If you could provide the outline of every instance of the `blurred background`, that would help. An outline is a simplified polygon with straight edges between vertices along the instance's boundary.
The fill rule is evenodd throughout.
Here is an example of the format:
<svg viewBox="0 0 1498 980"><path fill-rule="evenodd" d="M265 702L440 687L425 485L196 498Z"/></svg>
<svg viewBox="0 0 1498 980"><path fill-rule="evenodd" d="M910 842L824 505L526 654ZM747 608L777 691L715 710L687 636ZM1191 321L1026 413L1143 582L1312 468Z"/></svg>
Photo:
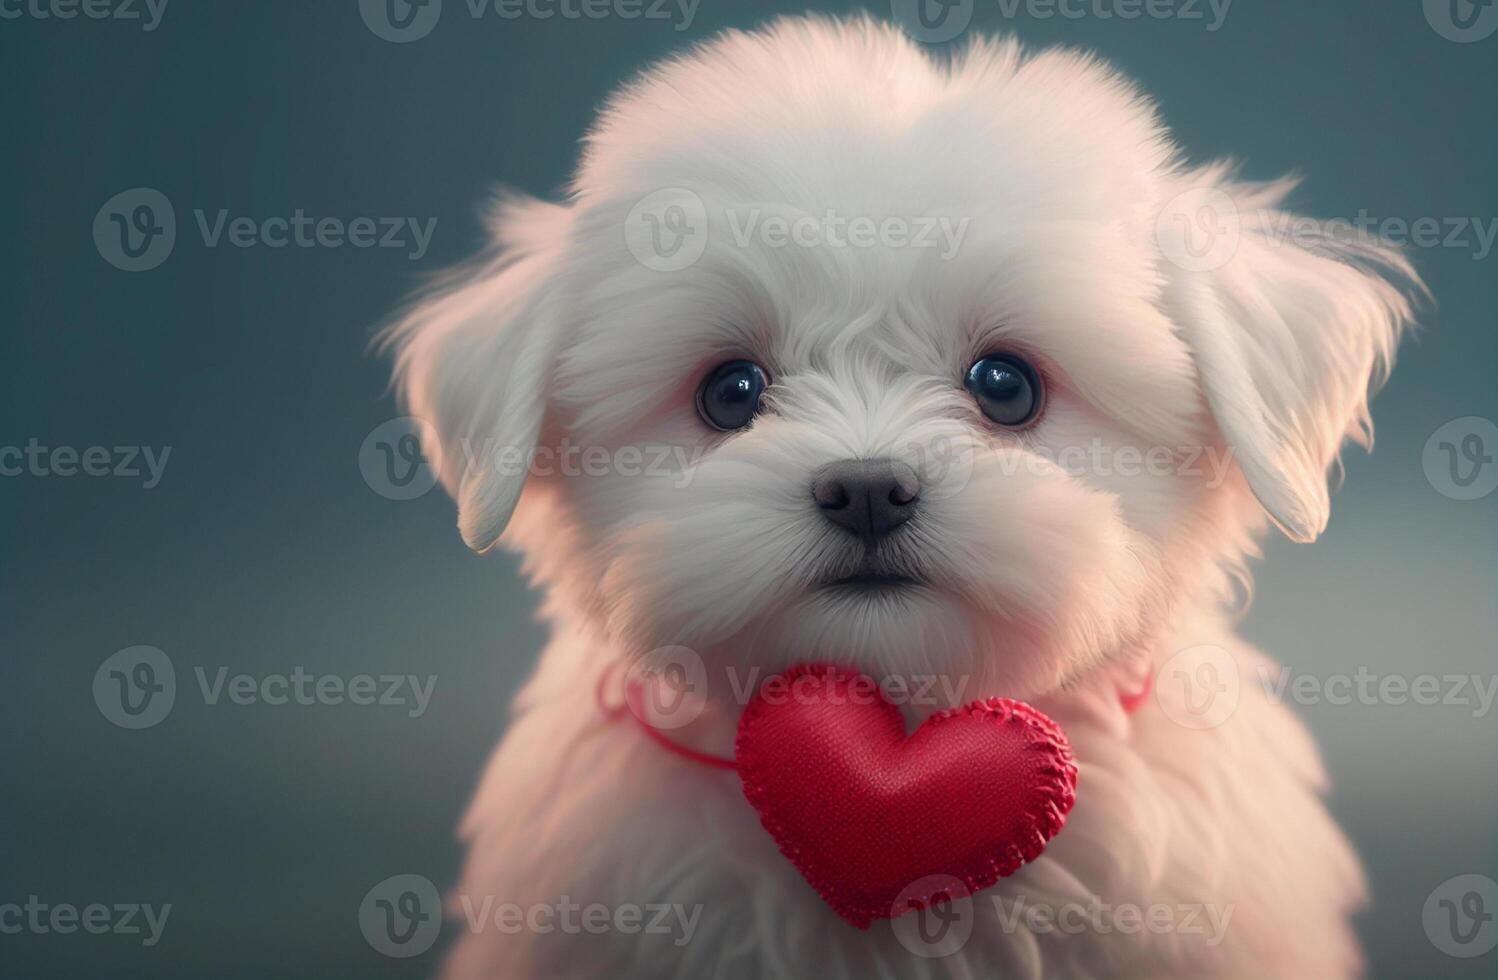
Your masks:
<svg viewBox="0 0 1498 980"><path fill-rule="evenodd" d="M454 826L544 636L512 556L474 558L460 544L447 498L381 474L402 449L384 362L367 351L373 331L427 275L469 255L483 242L477 208L499 184L555 196L600 99L645 63L698 39L809 5L718 0L599 4L596 18L544 0L475 14L469 0L190 2L2 0L0 14L4 293L0 353L0 668L4 673L0 905L171 904L158 935L36 929L0 932L0 973L20 977L428 976L446 942L408 959L388 956L360 930L372 888L394 874L416 874L446 889L460 866ZM1498 7L1453 0L1086 2L932 1L943 25L921 29L939 50L949 27L1094 48L1144 85L1193 158L1242 157L1248 177L1306 174L1296 205L1314 216L1368 219L1392 238L1401 228L1437 302L1375 406L1377 453L1351 452L1328 534L1313 547L1271 543L1245 630L1299 676L1477 677L1494 684L1498 453L1498 264L1490 231L1498 225ZM1296 705L1321 742L1335 784L1332 805L1368 863L1375 898L1360 922L1375 978L1494 976L1497 889L1498 865L1498 721L1471 689L1434 706L1393 697ZM397 705L235 703L229 678L298 674L311 677L414 676ZM914 3L811 3L811 9L913 18Z"/></svg>

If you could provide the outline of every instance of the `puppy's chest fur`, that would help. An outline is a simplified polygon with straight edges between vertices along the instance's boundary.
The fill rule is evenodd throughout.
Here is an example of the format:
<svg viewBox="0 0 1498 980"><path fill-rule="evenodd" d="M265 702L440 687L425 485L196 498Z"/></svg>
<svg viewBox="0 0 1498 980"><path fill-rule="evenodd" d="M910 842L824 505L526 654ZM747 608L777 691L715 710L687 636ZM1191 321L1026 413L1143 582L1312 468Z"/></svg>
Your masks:
<svg viewBox="0 0 1498 980"><path fill-rule="evenodd" d="M1306 732L1252 680L1263 658L1220 626L1206 640L1230 650L1246 677L1237 711L1219 727L1193 731L1172 722L1164 689L1129 716L1086 688L1045 706L1064 726L1079 759L1078 801L1065 829L1038 860L972 898L972 936L953 954L928 959L905 947L887 920L861 932L839 920L782 856L743 797L736 776L670 754L625 720L607 721L591 695L602 662L595 644L563 630L547 650L538 673L517 701L515 720L491 761L463 828L472 848L463 877L449 898L450 953L445 976L500 978L900 977L1086 978L1091 977L1348 977L1362 968L1349 920L1364 896L1358 862L1321 803L1322 774ZM492 910L508 904L548 910L533 919L541 927L499 928ZM588 926L577 911L564 924L559 908L606 907ZM1318 937L1315 944L1283 942L1285 936ZM1205 626L1197 623L1191 636L1202 643Z"/></svg>

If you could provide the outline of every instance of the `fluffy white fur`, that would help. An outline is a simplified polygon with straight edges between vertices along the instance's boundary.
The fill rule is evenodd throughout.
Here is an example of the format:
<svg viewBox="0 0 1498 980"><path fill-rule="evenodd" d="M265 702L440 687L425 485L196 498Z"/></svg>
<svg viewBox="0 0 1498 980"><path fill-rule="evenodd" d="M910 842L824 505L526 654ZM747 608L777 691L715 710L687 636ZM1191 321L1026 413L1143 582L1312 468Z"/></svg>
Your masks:
<svg viewBox="0 0 1498 980"><path fill-rule="evenodd" d="M425 299L391 332L405 404L434 425L464 540L480 551L502 541L525 552L555 631L462 827L472 853L453 902L457 939L446 969L451 978L962 977L1348 977L1362 968L1349 918L1364 896L1357 860L1318 800L1326 779L1298 721L1249 682L1231 719L1205 731L1173 724L1167 683L1132 717L1118 705L1120 676L1156 668L1179 649L1210 643L1231 651L1247 679L1260 656L1234 637L1231 605L1268 518L1296 539L1312 540L1327 523L1327 474L1345 437L1368 441L1367 401L1408 319L1409 268L1372 242L1278 242L1269 235L1288 184L1246 185L1223 166L1185 166L1147 99L1112 70L1085 55L982 39L946 62L874 22L789 19L754 33L729 33L647 73L612 99L592 133L565 205L510 199L496 211L494 253ZM596 709L592 692L602 671L673 643L698 651L712 676L833 658L877 676L928 671L965 679L960 700L998 694L1032 701L1063 724L1079 757L1079 800L1068 826L1039 860L977 897L973 939L945 960L912 956L883 921L864 933L839 921L775 849L730 774L678 758ZM883 545L882 559L927 583L892 596L830 596L817 584L854 566L861 548L819 515L807 491L814 470L837 459L903 454L937 445L964 448L961 466L924 467L920 517ZM739 246L726 222L752 208L783 214L971 218L957 255L930 249ZM701 905L700 924L684 946L664 935L472 932L461 902L544 903ZM1234 911L1219 944L1185 931L1059 935L1002 928L995 902L1201 903ZM1243 241L1222 268L1190 273L1165 261L1155 234L1160 209L1187 188L1220 188L1240 206ZM642 197L664 188L687 188L705 203L712 234L703 258L677 273L645 269L626 248L625 217ZM1026 351L1047 378L1044 418L1022 434L997 430L975 409L960 380L974 358L996 349ZM530 477L487 463L496 447L560 446L678 448L694 470ZM697 418L693 391L716 362L751 356L774 376L765 414L740 434L716 433ZM1046 465L1068 446L1232 452L1230 474L1120 476Z"/></svg>

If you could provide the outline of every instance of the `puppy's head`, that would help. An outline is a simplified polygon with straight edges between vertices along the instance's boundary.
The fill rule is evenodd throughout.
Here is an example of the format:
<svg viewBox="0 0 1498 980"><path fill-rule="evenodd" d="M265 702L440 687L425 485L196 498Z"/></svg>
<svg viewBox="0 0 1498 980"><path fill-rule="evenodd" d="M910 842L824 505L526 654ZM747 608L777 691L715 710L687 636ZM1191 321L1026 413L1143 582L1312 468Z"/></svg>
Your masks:
<svg viewBox="0 0 1498 980"><path fill-rule="evenodd" d="M1366 394L1388 361L1409 308L1386 276L1407 277L1403 262L1372 243L1326 236L1277 237L1285 186L1236 183L1222 167L1184 168L1148 102L1116 74L1073 52L1023 56L1013 43L979 43L949 63L937 63L892 28L795 19L756 34L730 34L647 75L615 97L592 134L567 204L511 201L497 209L495 253L420 305L392 333L409 410L433 424L465 541L482 551L505 539L526 551L557 605L636 653L674 644L746 668L832 658L877 673L928 670L976 675L989 690L1026 698L1049 690L1150 639L1179 603L1224 595L1266 516L1296 540L1314 539L1327 520L1326 474L1346 436L1367 440Z"/></svg>

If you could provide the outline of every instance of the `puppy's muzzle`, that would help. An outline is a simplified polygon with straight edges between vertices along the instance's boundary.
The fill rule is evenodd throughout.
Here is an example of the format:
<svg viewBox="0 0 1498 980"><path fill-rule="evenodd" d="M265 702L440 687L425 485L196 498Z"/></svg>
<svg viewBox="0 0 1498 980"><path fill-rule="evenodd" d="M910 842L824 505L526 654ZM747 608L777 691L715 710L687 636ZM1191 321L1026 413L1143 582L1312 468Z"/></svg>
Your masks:
<svg viewBox="0 0 1498 980"><path fill-rule="evenodd" d="M912 518L918 507L920 484L916 472L908 465L892 459L850 460L831 463L818 472L812 488L812 496L823 516L832 523L870 543L876 542Z"/></svg>

